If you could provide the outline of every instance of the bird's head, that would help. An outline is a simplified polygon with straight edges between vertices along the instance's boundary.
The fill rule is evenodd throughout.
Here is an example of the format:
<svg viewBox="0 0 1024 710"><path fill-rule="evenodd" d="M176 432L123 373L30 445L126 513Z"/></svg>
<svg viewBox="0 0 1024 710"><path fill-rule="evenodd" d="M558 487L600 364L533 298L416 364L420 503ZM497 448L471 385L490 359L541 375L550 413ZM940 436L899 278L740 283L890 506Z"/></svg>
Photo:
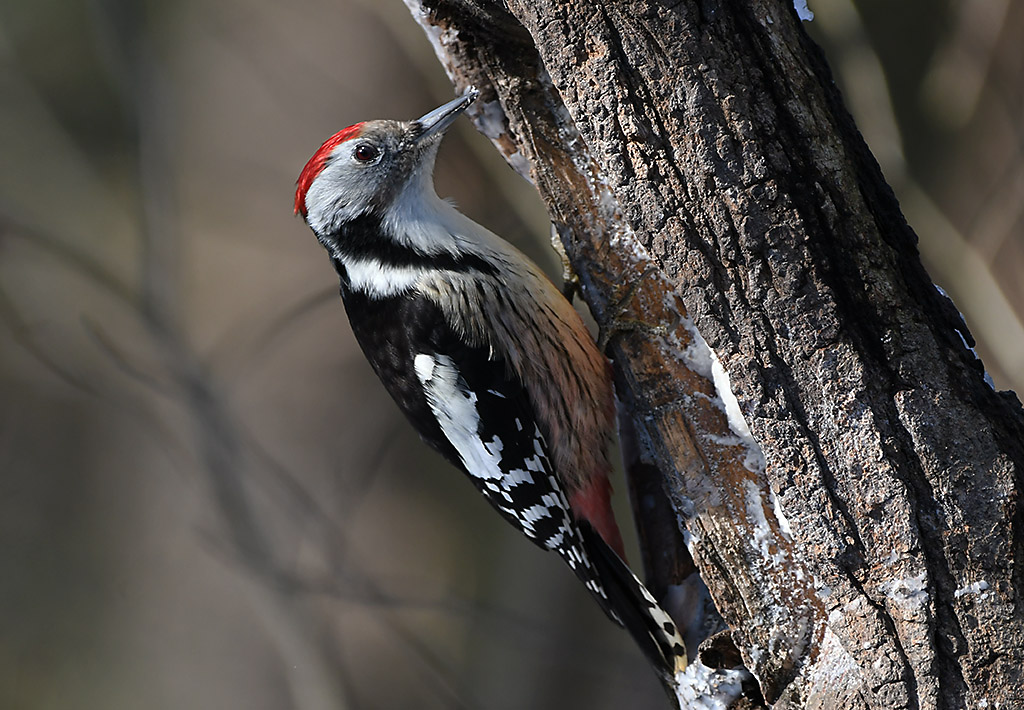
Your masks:
<svg viewBox="0 0 1024 710"><path fill-rule="evenodd" d="M439 144L447 128L478 96L478 91L471 87L464 95L411 122L379 120L354 124L331 136L309 159L298 178L294 206L295 213L300 214L318 235L337 231L346 222L368 213L383 214L403 192L409 189L433 192L432 171Z"/></svg>

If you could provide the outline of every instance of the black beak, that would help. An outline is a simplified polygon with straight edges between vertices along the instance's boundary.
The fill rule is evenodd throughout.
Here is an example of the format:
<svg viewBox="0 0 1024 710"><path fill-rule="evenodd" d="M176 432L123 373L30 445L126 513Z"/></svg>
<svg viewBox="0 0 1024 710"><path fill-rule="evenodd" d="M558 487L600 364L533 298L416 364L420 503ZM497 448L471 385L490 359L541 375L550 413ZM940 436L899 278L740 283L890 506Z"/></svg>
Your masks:
<svg viewBox="0 0 1024 710"><path fill-rule="evenodd" d="M421 131L416 139L418 143L433 137L440 136L453 123L455 119L473 103L479 97L479 91L474 87L469 87L462 96L437 108L413 122L420 127Z"/></svg>

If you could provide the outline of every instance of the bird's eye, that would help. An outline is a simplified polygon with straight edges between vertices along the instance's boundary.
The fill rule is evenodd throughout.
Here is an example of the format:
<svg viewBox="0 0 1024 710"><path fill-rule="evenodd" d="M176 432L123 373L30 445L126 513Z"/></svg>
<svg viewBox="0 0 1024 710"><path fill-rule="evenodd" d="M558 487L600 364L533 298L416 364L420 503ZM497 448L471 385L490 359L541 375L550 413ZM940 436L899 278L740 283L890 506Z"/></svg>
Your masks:
<svg viewBox="0 0 1024 710"><path fill-rule="evenodd" d="M377 159L380 153L377 147L371 144L365 143L361 143L355 147L354 155L357 160L364 163L372 162Z"/></svg>

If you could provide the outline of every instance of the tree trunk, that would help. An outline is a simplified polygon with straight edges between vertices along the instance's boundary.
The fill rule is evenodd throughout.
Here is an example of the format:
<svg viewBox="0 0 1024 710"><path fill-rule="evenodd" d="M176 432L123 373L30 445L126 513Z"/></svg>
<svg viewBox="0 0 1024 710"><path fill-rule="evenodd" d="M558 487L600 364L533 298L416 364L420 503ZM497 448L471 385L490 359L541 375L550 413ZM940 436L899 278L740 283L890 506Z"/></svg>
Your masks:
<svg viewBox="0 0 1024 710"><path fill-rule="evenodd" d="M846 110L819 50L805 34L791 4L761 0L740 3L583 0L407 0L457 86L477 85L483 96L470 113L515 168L537 184L598 322L642 323L616 331L610 348L621 398L635 433L635 492L652 589L661 594L686 587L689 553L764 701L776 708L909 708L1024 707L1024 626L1020 604L1024 573L1024 519L1021 507L1024 419L1016 396L989 387L968 331L952 303L934 286L920 263L914 234ZM700 660L710 666L733 664L722 635L703 645ZM715 628L692 608L682 621L696 642Z"/></svg>

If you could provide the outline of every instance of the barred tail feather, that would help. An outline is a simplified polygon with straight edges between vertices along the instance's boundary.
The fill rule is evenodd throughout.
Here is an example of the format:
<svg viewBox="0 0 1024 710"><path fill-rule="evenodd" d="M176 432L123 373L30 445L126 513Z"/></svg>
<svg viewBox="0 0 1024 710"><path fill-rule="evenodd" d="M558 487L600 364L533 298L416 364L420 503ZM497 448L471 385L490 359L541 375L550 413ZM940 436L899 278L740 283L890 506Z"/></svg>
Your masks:
<svg viewBox="0 0 1024 710"><path fill-rule="evenodd" d="M610 618L626 628L656 671L670 697L676 702L677 675L687 667L687 656L684 643L674 622L653 596L587 521L577 521L581 536L606 598L593 594Z"/></svg>

